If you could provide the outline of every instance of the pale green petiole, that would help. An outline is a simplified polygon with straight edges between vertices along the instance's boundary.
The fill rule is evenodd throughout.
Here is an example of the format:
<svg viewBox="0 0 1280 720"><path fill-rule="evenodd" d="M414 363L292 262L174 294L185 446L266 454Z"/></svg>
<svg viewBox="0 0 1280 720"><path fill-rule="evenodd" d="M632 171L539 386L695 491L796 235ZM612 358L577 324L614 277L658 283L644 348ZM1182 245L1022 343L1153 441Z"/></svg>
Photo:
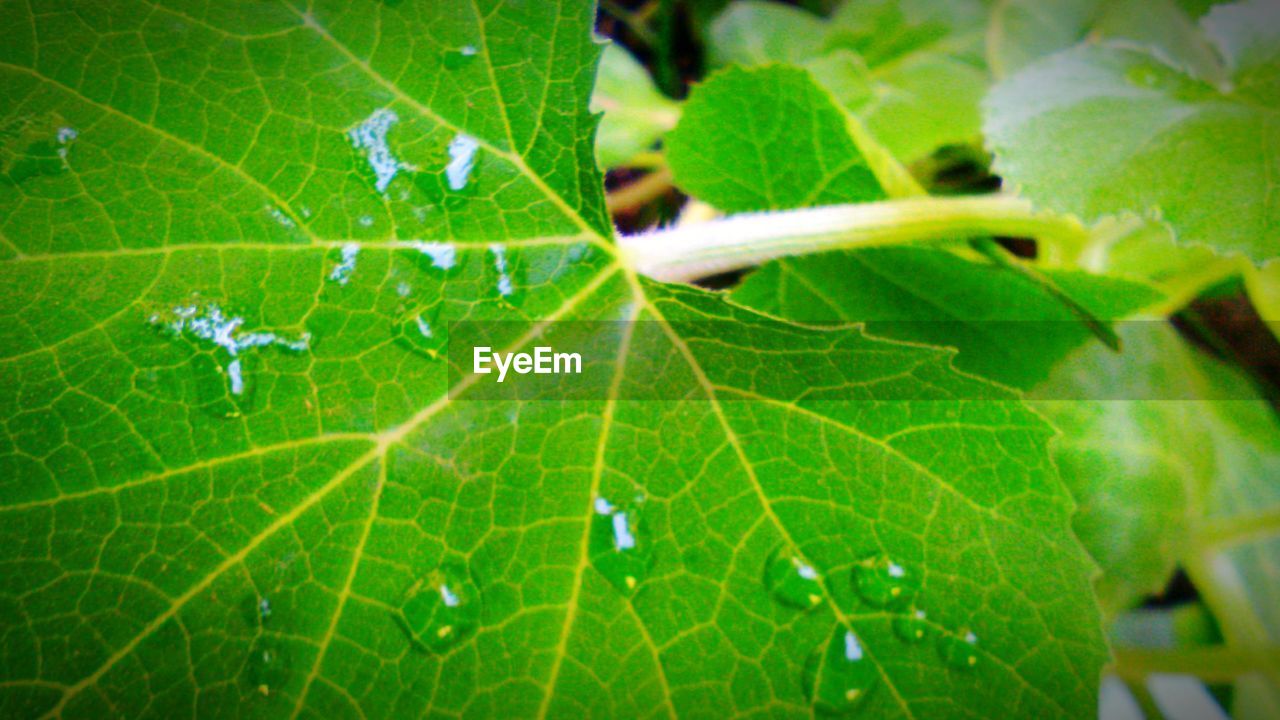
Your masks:
<svg viewBox="0 0 1280 720"><path fill-rule="evenodd" d="M706 222L619 238L620 249L637 271L660 281L681 282L744 268L778 258L818 252L939 240L992 236L1029 237L1059 245L1078 246L1087 239L1087 229L1075 219L1035 210L1027 200L1005 195L973 197L922 197L794 210L743 214Z"/></svg>

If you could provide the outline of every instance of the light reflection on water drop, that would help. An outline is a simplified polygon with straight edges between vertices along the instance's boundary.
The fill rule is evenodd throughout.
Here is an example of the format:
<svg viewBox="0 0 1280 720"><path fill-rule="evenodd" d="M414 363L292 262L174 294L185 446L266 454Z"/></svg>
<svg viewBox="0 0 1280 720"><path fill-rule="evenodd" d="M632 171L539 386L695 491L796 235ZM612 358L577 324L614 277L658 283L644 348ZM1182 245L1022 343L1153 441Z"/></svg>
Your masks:
<svg viewBox="0 0 1280 720"><path fill-rule="evenodd" d="M617 505L601 495L593 500L589 532L588 554L593 565L615 588L627 595L632 594L647 575L651 559L650 539L645 535L641 514L644 501L642 497L631 503Z"/></svg>

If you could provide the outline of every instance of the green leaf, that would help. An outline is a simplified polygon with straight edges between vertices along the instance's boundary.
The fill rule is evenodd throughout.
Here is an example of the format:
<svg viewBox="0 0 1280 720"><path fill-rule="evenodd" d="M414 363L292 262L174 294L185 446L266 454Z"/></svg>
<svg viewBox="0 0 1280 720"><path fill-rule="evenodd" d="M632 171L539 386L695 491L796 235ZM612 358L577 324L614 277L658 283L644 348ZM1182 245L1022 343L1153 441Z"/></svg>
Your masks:
<svg viewBox="0 0 1280 720"><path fill-rule="evenodd" d="M1272 480L1280 470L1280 425L1272 408L1239 372L1201 354L1163 325L1132 323L1124 327L1125 356L1107 356L1088 349L1061 368L1046 391L1055 395L1076 390L1119 399L1093 403L1038 401L1035 405L1063 429L1054 454L1084 509L1076 524L1079 534L1107 571L1101 590L1110 607L1117 610L1164 586L1175 562L1186 569L1216 619L1229 646L1247 649L1276 641L1280 627L1275 601L1278 585L1267 569L1279 561L1280 494ZM1244 677L1237 685L1237 702L1275 708L1280 696L1277 667L1264 663L1258 674Z"/></svg>
<svg viewBox="0 0 1280 720"><path fill-rule="evenodd" d="M1089 341L1089 332L1061 303L1023 277L943 251L914 248L885 248L782 260L765 265L746 279L733 295L733 300L784 318L808 322L863 322L872 335L958 348L956 367L1020 388L1038 388L1046 397L1071 399L1036 403L1063 432L1055 441L1055 459L1082 508L1074 521L1077 533L1105 571L1097 583L1105 608L1114 611L1163 586L1184 543L1188 525L1188 492L1181 464L1174 462L1172 449L1195 441L1173 422L1189 410L1180 404L1092 402L1093 397L1128 397L1126 384L1142 378L1160 351L1149 346L1142 327L1125 329L1123 361L1112 358L1112 351ZM1053 282L1099 317L1123 319L1162 297L1144 284L1074 271L1046 271ZM1073 386L1061 379L1048 390L1049 373L1083 345L1082 358L1053 373L1086 383L1096 374L1115 383L1109 396L1088 385ZM1151 453L1140 450L1148 442L1169 442L1169 449ZM1100 369L1119 365L1124 372ZM1155 429L1145 423L1155 417Z"/></svg>
<svg viewBox="0 0 1280 720"><path fill-rule="evenodd" d="M724 211L766 210L878 199L886 197L849 131L850 119L804 69L781 66L746 68L734 66L719 72L694 90L686 104L679 125L666 139L668 161L679 187Z"/></svg>
<svg viewBox="0 0 1280 720"><path fill-rule="evenodd" d="M776 316L803 322L864 322L872 335L959 349L957 368L1025 390L1046 379L1052 366L1091 337L1089 330L1062 303L1028 279L990 263L971 261L944 250L900 247L880 248L785 259L768 263L751 274L732 294L734 301ZM1118 320L1160 300L1161 295L1145 284L1076 271L1056 270L1045 273L1056 285L1098 317Z"/></svg>
<svg viewBox="0 0 1280 720"><path fill-rule="evenodd" d="M987 39L987 60L998 77L1013 73L1039 59L1087 40L1117 39L1155 49L1175 64L1203 79L1218 83L1225 79L1223 62L1212 44L1198 28L1195 21L1206 9L1181 0L1060 0L1048 3L1032 0L1010 0L993 5Z"/></svg>
<svg viewBox="0 0 1280 720"><path fill-rule="evenodd" d="M732 6L718 19L712 38L713 59L722 64L758 65L778 62L805 65L840 104L857 116L888 151L905 163L917 160L945 144L971 142L980 137L980 103L989 83L973 49L980 32L982 12L971 3L901 2L897 0L885 2L846 2L829 21L779 3L745 2Z"/></svg>
<svg viewBox="0 0 1280 720"><path fill-rule="evenodd" d="M1215 8L1201 23L1230 68L1231 84L1219 88L1190 76L1149 51L1115 46L1078 46L1032 65L995 88L988 103L986 129L998 173L1035 201L1091 219L1123 211L1158 210L1184 244L1207 244L1226 252L1243 252L1256 260L1274 256L1280 249L1274 241L1280 229L1280 196L1273 192L1280 162L1275 118L1280 106L1280 64L1263 32L1249 34L1248 27L1277 28L1274 5L1257 2Z"/></svg>
<svg viewBox="0 0 1280 720"><path fill-rule="evenodd" d="M1245 269L1245 284L1250 299L1259 316L1279 339L1280 337L1280 262L1271 261L1260 268L1249 266Z"/></svg>
<svg viewBox="0 0 1280 720"><path fill-rule="evenodd" d="M913 53L928 52L950 54L976 64L981 64L981 50L984 38L988 4L982 0L846 0L832 15L827 44L830 49L845 48L855 51L874 67L904 60Z"/></svg>
<svg viewBox="0 0 1280 720"><path fill-rule="evenodd" d="M591 105L592 110L604 113L597 134L596 152L602 167L606 169L622 165L640 153L649 149L669 130L675 126L680 112L679 104L665 97L658 91L646 69L619 45L611 44L604 50L599 67Z"/></svg>
<svg viewBox="0 0 1280 720"><path fill-rule="evenodd" d="M0 119L0 229L7 247L0 268L0 549L0 712L7 716L495 716L810 715L815 707L860 707L871 717L969 716L1014 711L1028 717L1078 717L1092 712L1105 651L1084 553L1070 531L1071 501L1046 451L1050 428L1008 391L953 371L948 352L782 323L735 307L716 294L644 282L618 260L593 151L595 120L587 108L597 56L591 4L422 2L174 5L125 1L77 6L0 4L0 88L9 100ZM448 386L447 329L455 320L494 321L507 348L526 347L544 322L600 320L617 357L612 395L582 402L476 401L476 374ZM782 548L822 577L819 606L804 611L780 599L765 575ZM913 608L860 596L854 568L891 566L910 574ZM675 401L625 401L631 388L672 387ZM648 320L648 345L632 347L618 319ZM926 624L936 642L910 643L893 628ZM912 392L958 398L906 402Z"/></svg>
<svg viewBox="0 0 1280 720"><path fill-rule="evenodd" d="M859 57L846 50L838 50L807 64L815 78L832 93L838 102L863 121L870 133L894 156L906 162L918 160L944 145L978 141L981 129L980 103L989 85L984 71L951 56L933 52L913 53L896 62L868 69Z"/></svg>
<svg viewBox="0 0 1280 720"><path fill-rule="evenodd" d="M745 65L758 65L776 62L801 63L820 55L824 47L827 25L823 19L803 9L766 0L745 0L732 4L712 22L708 36L711 62L716 65L740 64Z"/></svg>

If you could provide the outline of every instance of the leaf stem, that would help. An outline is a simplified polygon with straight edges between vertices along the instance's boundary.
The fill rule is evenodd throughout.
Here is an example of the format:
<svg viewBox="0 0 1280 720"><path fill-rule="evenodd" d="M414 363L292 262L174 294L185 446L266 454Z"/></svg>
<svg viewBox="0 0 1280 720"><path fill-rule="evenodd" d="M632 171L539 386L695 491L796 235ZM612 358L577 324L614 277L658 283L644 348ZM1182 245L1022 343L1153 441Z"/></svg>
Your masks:
<svg viewBox="0 0 1280 720"><path fill-rule="evenodd" d="M737 215L708 222L619 238L621 252L637 271L655 279L673 282L688 281L751 266L776 258L826 251L950 239L990 236L1016 236L1075 243L1088 234L1084 226L1072 218L1034 210L1028 200L1004 195L965 197L917 197L867 203Z"/></svg>
<svg viewBox="0 0 1280 720"><path fill-rule="evenodd" d="M1168 649L1126 648L1122 647L1113 648L1115 674L1124 679L1139 681L1154 673L1188 674L1209 682L1230 682L1241 676L1263 671L1280 661L1280 647L1269 646L1259 647L1242 647L1214 646Z"/></svg>
<svg viewBox="0 0 1280 720"><path fill-rule="evenodd" d="M1280 535L1280 508L1272 508L1223 519L1213 519L1202 521L1195 531L1196 545L1200 547L1211 547L1220 550L1249 542L1263 540Z"/></svg>
<svg viewBox="0 0 1280 720"><path fill-rule="evenodd" d="M611 214L624 214L635 210L645 205L669 191L672 186L672 176L669 169L662 167L617 190L609 193L606 198L607 207Z"/></svg>

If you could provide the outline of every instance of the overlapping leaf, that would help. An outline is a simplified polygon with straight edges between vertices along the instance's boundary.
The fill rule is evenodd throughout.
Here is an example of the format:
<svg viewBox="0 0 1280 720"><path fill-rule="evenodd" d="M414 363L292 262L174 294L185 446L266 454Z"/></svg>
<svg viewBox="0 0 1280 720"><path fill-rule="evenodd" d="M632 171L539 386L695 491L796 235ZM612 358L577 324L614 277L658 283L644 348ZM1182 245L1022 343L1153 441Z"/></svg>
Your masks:
<svg viewBox="0 0 1280 720"><path fill-rule="evenodd" d="M772 2L745 2L732 5L711 28L713 60L750 66L772 63L788 63L808 67L839 104L857 116L888 151L903 162L917 161L943 145L976 141L980 131L979 104L988 84L980 53L985 8L974 2L846 2L828 19Z"/></svg>
<svg viewBox="0 0 1280 720"><path fill-rule="evenodd" d="M1280 105L1276 38L1280 30L1280 6L1270 0L1250 0L1214 8L1201 22L1202 30L1227 67L1226 80L1198 77L1156 51L1130 45L1081 45L1032 64L997 87L989 100L985 130L1001 176L1037 202L1091 219L1120 211L1158 212L1174 229L1181 244L1207 244L1223 251L1244 253L1259 261L1280 252L1276 179L1280 161L1276 118Z"/></svg>

